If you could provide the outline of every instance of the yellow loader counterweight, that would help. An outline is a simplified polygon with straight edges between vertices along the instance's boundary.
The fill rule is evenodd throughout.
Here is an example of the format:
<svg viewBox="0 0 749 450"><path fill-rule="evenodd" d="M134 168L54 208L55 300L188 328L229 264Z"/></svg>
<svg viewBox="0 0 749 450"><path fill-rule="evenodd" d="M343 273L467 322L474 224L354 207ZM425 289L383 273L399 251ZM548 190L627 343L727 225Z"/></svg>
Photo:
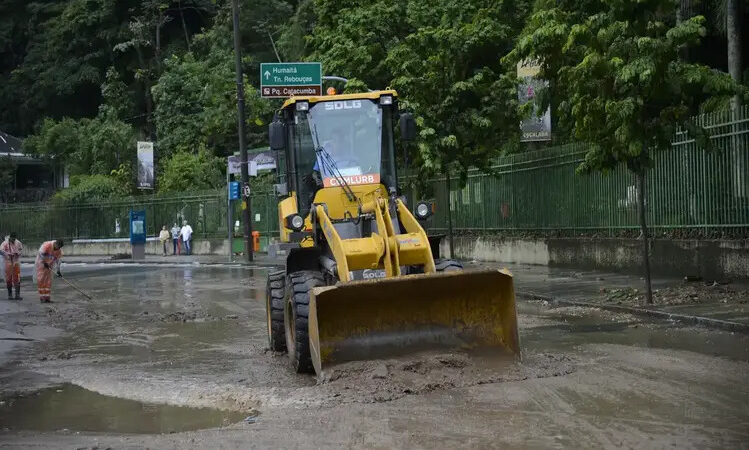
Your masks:
<svg viewBox="0 0 749 450"><path fill-rule="evenodd" d="M297 372L321 372L333 364L407 354L430 349L494 349L499 354L520 355L512 276L506 271L464 271L458 262L439 258L439 239L428 237L419 221L429 216L430 208L417 208L414 215L397 194L393 128L397 113L397 92L389 90L358 94L292 98L285 103L270 126L270 147L280 152L279 218L281 240L288 249L285 270L269 274L266 299L269 345L275 351L287 351ZM413 139L413 120L407 113L400 116L401 140Z"/></svg>

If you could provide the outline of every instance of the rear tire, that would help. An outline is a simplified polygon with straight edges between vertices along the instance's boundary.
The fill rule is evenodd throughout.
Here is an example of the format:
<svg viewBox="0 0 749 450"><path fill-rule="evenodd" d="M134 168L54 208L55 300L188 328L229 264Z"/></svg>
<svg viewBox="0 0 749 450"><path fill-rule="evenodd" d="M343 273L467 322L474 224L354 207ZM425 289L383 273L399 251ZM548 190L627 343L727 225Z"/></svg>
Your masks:
<svg viewBox="0 0 749 450"><path fill-rule="evenodd" d="M312 364L309 343L308 323L310 292L313 287L326 286L322 273L313 271L299 271L291 273L287 278L286 285L284 320L286 347L293 366L297 373L312 373L314 369Z"/></svg>
<svg viewBox="0 0 749 450"><path fill-rule="evenodd" d="M268 273L266 288L266 312L268 328L268 340L270 349L277 352L282 352L286 351L286 345L284 325L284 307L285 285L286 278L285 271L277 271Z"/></svg>
<svg viewBox="0 0 749 450"><path fill-rule="evenodd" d="M435 267L437 272L442 272L461 271L464 269L461 263L455 260L447 259L439 259L435 261Z"/></svg>

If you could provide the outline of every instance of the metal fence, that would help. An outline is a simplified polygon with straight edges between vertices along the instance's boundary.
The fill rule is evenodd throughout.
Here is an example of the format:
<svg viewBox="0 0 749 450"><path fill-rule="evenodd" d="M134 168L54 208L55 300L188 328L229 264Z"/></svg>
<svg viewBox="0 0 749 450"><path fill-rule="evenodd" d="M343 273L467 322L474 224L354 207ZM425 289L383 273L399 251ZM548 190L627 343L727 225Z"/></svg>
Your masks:
<svg viewBox="0 0 749 450"><path fill-rule="evenodd" d="M454 229L460 232L502 231L572 233L617 233L638 229L636 178L622 166L608 173L577 174L576 170L589 147L584 144L574 144L504 157L497 160L490 174L471 170L464 188L454 179L449 194ZM660 230L705 234L731 233L746 237L749 226L749 109L745 107L738 113L721 112L697 117L696 121L710 132L715 151L706 152L684 133L678 133L670 149L655 154L655 163L646 180L646 197L649 226ZM0 234L14 230L24 239L31 241L54 238L112 238L129 236L128 214L130 210L146 209L148 235L157 235L161 225L170 226L184 218L190 222L197 237L226 237L228 224L226 190L188 196L172 197L140 197L103 203L61 207L50 204L0 206ZM252 227L264 236L278 235L277 200L271 193L253 193L252 205ZM445 231L447 224L446 187L445 180L433 180L427 184L439 207L428 228L436 232ZM240 218L240 202L234 202L233 220ZM411 203L417 196L409 195Z"/></svg>
<svg viewBox="0 0 749 450"><path fill-rule="evenodd" d="M584 144L573 144L499 158L492 168L493 174L470 171L466 185L461 188L456 180L452 180L449 197L454 229L460 232L485 231L530 231L572 233L604 232L612 235L638 227L637 201L637 183L634 175L622 165L609 173L577 174L576 170L589 147ZM749 110L745 107L738 113L723 112L699 116L694 120L709 131L715 151L707 152L684 132L677 133L670 149L655 154L653 167L646 177L646 197L649 226L663 231L710 235L730 233L746 236L749 224ZM447 208L438 205L446 203L446 181L442 179L430 181L431 193L436 200L438 207L429 229L440 232L447 228Z"/></svg>
<svg viewBox="0 0 749 450"><path fill-rule="evenodd" d="M23 240L34 241L56 238L74 239L125 238L129 237L129 211L134 210L145 210L148 236L157 236L163 224L170 230L173 224L188 220L194 230L195 236L205 238L225 238L227 234L227 194L225 190L197 194L196 195L169 197L147 196L101 203L93 203L70 206L60 206L52 204L14 205L0 208L0 235L15 230ZM252 194L253 229L270 234L277 233L277 215L275 211L276 199L269 193ZM234 202L235 218L240 218L240 202Z"/></svg>

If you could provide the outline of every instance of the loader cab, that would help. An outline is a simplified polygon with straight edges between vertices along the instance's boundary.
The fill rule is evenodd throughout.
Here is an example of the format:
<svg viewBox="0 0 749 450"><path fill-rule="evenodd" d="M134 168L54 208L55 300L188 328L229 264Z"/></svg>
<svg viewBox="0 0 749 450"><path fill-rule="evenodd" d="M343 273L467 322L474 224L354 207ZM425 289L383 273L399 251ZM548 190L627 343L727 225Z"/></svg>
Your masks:
<svg viewBox="0 0 749 450"><path fill-rule="evenodd" d="M306 217L316 194L320 189L339 188L344 183L352 187L365 185L382 186L387 193L396 193L397 187L394 140L394 122L397 115L397 93L391 89L358 94L336 95L313 97L295 97L286 101L270 127L269 139L272 148L284 156L278 159L284 162L283 181L290 196L295 198L295 212Z"/></svg>

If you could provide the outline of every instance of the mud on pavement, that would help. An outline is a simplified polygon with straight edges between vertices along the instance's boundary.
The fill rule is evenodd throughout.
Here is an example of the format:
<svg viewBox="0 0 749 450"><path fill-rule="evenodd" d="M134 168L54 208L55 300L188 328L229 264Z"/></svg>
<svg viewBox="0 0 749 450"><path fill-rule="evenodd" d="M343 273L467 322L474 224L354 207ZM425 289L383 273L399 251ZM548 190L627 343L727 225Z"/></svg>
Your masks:
<svg viewBox="0 0 749 450"><path fill-rule="evenodd" d="M97 272L76 278L76 282L94 295L90 303L61 286L54 287L58 303L49 306L23 301L23 310L2 315L2 321L18 334L32 336L37 329L56 330L18 348L9 363L0 368L1 394L5 397L19 391L32 396L51 386L40 397L55 399L59 384L70 383L90 393L135 401L154 409L156 404L240 412L210 417L257 417L215 429L163 435L120 436L118 431L99 430L105 434L72 436L64 433L41 434L15 427L0 432L0 442L46 447L62 442L74 447L104 443L113 447L337 447L459 447L496 446L500 441L521 448L526 441L544 448L582 442L598 447L625 441L637 448L652 443L681 446L692 441L725 448L749 437L736 425L749 420L749 395L734 386L749 386L749 339L722 333L646 322L627 314L595 312L585 308L554 308L541 302L520 302L519 316L522 362L452 352L424 353L405 358L349 363L333 367L319 378L293 373L287 357L267 350L264 297L265 271L242 268L163 267L157 270L131 267ZM715 417L695 419L675 400L712 412ZM80 391L62 389L71 399ZM650 417L660 425L653 428L646 418ZM588 416L594 410L599 424ZM148 429L164 430L152 423Z"/></svg>
<svg viewBox="0 0 749 450"><path fill-rule="evenodd" d="M59 301L51 305L30 304L24 320L36 324L44 323L64 330L60 338L33 344L31 352L19 356L17 364L33 372L109 395L190 406L245 410L254 410L263 406L296 407L391 401L402 397L458 387L563 375L574 371L574 361L563 354L526 353L522 362L485 359L492 363L477 364L478 359L462 352L423 354L404 359L347 363L333 368L318 379L292 373L285 355L275 355L267 350L263 290L258 288L265 271L212 268L161 268L157 271L126 267L114 272L93 273L80 280L94 296L94 301L87 301L58 285Z"/></svg>

